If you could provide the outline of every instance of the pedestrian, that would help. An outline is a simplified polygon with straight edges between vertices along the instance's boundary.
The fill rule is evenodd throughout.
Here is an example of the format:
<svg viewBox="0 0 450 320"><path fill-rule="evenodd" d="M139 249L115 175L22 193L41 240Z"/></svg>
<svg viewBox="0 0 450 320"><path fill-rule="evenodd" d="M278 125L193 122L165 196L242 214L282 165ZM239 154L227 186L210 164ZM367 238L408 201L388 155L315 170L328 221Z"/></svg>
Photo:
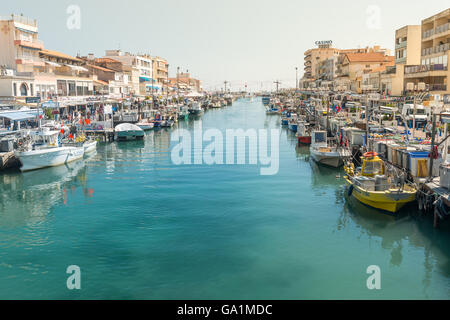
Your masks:
<svg viewBox="0 0 450 320"><path fill-rule="evenodd" d="M426 133L426 137L427 139L431 139L432 133L432 126L431 122L428 122L425 128Z"/></svg>

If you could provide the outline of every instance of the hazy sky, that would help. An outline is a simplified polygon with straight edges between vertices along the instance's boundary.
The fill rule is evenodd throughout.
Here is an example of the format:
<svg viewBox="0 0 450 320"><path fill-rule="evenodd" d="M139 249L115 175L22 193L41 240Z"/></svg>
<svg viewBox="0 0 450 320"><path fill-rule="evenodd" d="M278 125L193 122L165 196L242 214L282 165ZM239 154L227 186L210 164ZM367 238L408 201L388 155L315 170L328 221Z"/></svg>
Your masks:
<svg viewBox="0 0 450 320"><path fill-rule="evenodd" d="M420 24L421 20L450 7L448 0L359 0L343 1L321 0L302 1L298 0L166 0L129 0L125 1L111 0L43 0L39 1L27 0L1 1L0 16L7 16L14 12L38 20L40 39L44 41L46 48L63 52L71 55L93 53L98 56L104 55L104 50L120 48L125 51L144 52L164 57L169 60L171 77L175 75L177 66L203 81L205 88L221 88L225 80L229 81L233 89L243 88L246 82L251 89L272 89L274 80L281 80L281 87L295 86L295 66L299 68L299 79L303 73L303 52L314 46L315 40L332 40L335 48L351 48L377 44L394 49L394 30L408 24ZM67 22L69 15L65 12L71 4L80 7L81 29L68 29Z"/></svg>

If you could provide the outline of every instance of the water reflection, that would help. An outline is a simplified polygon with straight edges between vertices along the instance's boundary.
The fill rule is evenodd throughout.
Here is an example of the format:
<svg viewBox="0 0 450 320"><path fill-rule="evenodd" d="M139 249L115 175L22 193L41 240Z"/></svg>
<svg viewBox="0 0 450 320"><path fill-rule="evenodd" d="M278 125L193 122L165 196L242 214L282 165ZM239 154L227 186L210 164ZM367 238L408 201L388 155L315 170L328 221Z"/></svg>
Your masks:
<svg viewBox="0 0 450 320"><path fill-rule="evenodd" d="M89 195L87 184L86 168L84 160L80 160L66 165L22 173L18 172L2 174L0 176L0 228L13 228L40 223L46 219L53 206L59 203L66 201L66 195L65 190L81 185L86 195Z"/></svg>
<svg viewBox="0 0 450 320"><path fill-rule="evenodd" d="M410 246L423 249L424 257L423 263L424 273L422 282L425 297L429 297L428 289L430 285L433 272L435 268L446 277L450 277L450 267L449 263L450 253L450 238L448 226L444 226L445 230L435 230L432 226L431 217L422 215L417 211L416 204L410 204L406 206L396 215L385 214L376 209L366 206L352 197L348 197L346 188L342 187L336 190L336 199L345 199L344 206L337 219L336 226L336 230L340 232L347 231L351 228L353 233L355 224L358 228L359 232L358 239L365 236L375 240L379 239L381 248L390 251L390 259L389 261L392 266L400 267L404 261L404 256L408 254L403 250L410 250Z"/></svg>

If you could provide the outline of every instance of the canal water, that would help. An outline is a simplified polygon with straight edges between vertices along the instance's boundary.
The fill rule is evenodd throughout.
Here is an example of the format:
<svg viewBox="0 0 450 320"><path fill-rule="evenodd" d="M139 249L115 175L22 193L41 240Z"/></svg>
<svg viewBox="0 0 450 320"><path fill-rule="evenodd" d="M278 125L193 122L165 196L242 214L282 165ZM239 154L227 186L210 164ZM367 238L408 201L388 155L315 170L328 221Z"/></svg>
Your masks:
<svg viewBox="0 0 450 320"><path fill-rule="evenodd" d="M280 138L280 170L275 176L262 176L257 165L173 165L170 154L175 143L170 140L172 129L149 132L142 142L100 144L97 153L88 159L64 166L25 173L12 172L0 174L0 299L340 299L450 299L450 231L445 225L439 230L433 230L431 218L421 216L411 204L396 217L385 215L347 198L341 171L316 166L310 159L308 147L297 147L294 135L282 128ZM216 128L224 132L226 128L280 128L280 116L266 116L260 100L251 101L239 100L231 107L207 111L201 120L203 128ZM81 268L81 290L68 290L66 268L75 264ZM371 264L381 268L381 290L369 290L365 282L369 276L366 271ZM196 119L178 125L192 132Z"/></svg>

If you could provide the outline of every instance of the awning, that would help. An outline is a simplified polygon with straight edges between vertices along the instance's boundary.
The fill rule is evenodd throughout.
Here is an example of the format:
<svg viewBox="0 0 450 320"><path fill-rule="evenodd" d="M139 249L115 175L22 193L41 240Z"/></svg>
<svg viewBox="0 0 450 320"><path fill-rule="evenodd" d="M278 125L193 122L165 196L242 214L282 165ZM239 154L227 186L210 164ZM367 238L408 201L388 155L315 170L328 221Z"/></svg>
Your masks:
<svg viewBox="0 0 450 320"><path fill-rule="evenodd" d="M79 71L88 72L88 69L85 68L80 66L76 66L67 64L65 65L76 71Z"/></svg>
<svg viewBox="0 0 450 320"><path fill-rule="evenodd" d="M61 67L61 65L57 63L49 61L45 61L46 64L56 67Z"/></svg>
<svg viewBox="0 0 450 320"><path fill-rule="evenodd" d="M48 101L41 104L42 109L43 108L48 108L52 109L53 108L57 108L59 107L59 103L58 102Z"/></svg>
<svg viewBox="0 0 450 320"><path fill-rule="evenodd" d="M149 77L140 76L139 78L140 82L155 82L155 80Z"/></svg>
<svg viewBox="0 0 450 320"><path fill-rule="evenodd" d="M22 112L19 111L15 112L0 112L0 118L5 118L14 121L18 121L31 120L35 119L38 115L38 111L30 111ZM42 111L40 111L39 114L42 114Z"/></svg>
<svg viewBox="0 0 450 320"><path fill-rule="evenodd" d="M25 29L18 27L15 28L23 32L31 34L36 34L37 32Z"/></svg>

